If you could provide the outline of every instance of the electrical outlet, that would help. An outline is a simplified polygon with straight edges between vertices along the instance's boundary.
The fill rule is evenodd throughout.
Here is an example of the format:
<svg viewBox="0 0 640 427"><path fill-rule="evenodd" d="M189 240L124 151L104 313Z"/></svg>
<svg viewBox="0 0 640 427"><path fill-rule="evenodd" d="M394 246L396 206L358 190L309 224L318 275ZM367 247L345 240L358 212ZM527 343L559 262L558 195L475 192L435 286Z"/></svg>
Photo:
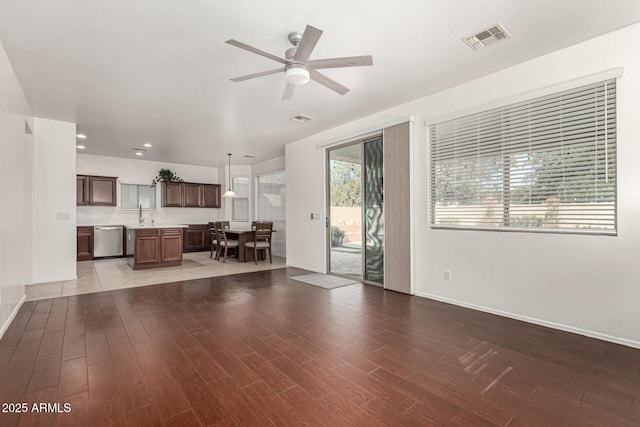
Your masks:
<svg viewBox="0 0 640 427"><path fill-rule="evenodd" d="M444 280L447 281L451 281L452 279L452 274L450 270L444 270Z"/></svg>
<svg viewBox="0 0 640 427"><path fill-rule="evenodd" d="M314 220L314 213L311 213L310 215L310 219L313 220Z"/></svg>

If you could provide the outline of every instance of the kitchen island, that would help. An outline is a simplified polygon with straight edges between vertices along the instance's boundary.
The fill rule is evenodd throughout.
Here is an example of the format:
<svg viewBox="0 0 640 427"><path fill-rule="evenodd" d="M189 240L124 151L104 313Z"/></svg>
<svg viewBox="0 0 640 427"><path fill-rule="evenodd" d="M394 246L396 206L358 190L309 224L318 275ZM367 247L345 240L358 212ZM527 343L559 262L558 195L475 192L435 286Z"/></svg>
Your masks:
<svg viewBox="0 0 640 427"><path fill-rule="evenodd" d="M183 229L188 225L176 224L156 224L152 225L140 224L126 225L127 247L128 265L135 270L171 266L182 265L183 233Z"/></svg>

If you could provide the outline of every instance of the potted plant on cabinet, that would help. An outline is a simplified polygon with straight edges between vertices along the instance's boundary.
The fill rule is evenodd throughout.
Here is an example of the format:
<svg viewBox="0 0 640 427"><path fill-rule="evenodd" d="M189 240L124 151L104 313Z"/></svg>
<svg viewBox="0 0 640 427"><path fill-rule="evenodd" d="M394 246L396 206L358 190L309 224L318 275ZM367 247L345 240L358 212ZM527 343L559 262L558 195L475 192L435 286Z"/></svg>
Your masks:
<svg viewBox="0 0 640 427"><path fill-rule="evenodd" d="M162 182L184 182L181 178L169 169L162 168L164 169L160 169L156 177L152 181L151 187L153 188L156 187L157 183Z"/></svg>

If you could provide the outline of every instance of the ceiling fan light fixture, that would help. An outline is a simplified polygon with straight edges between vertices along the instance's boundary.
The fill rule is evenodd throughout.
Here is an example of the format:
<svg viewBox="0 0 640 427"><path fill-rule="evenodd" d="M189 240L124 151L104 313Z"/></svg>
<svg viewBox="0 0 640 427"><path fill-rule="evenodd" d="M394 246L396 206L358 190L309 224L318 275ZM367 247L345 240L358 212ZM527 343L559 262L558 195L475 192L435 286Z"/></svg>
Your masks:
<svg viewBox="0 0 640 427"><path fill-rule="evenodd" d="M285 78L287 83L294 85L303 85L309 82L310 78L308 67L304 64L292 64L287 66L285 72Z"/></svg>

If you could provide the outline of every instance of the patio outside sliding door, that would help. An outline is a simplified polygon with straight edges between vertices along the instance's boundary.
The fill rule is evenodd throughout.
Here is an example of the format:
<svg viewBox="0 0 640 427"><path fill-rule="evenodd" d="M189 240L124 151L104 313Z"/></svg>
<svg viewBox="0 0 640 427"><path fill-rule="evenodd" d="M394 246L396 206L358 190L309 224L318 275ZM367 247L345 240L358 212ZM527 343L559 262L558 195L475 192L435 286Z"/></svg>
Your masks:
<svg viewBox="0 0 640 427"><path fill-rule="evenodd" d="M362 279L362 249L363 245L362 240L362 148L360 143L356 143L332 149L328 153L328 176L329 234L329 272L333 274Z"/></svg>

